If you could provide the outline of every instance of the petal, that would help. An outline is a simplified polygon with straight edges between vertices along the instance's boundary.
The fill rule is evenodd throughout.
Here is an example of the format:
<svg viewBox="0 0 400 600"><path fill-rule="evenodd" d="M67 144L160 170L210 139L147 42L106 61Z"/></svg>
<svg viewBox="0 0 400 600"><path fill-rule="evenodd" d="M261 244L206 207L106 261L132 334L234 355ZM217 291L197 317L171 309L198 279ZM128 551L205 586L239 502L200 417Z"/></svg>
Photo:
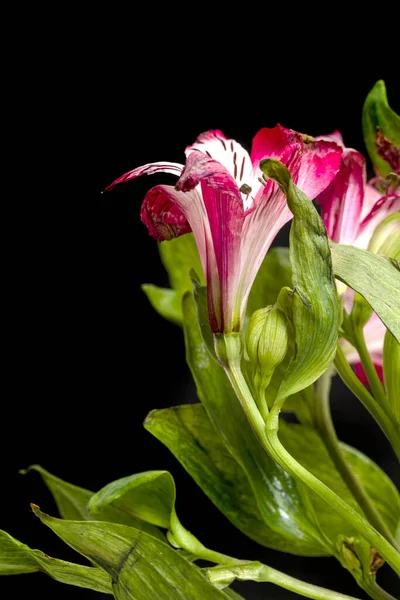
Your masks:
<svg viewBox="0 0 400 600"><path fill-rule="evenodd" d="M194 152L189 154L182 176L178 181L177 186L180 190L188 191L194 188L200 183L212 242L206 238L207 264L206 275L208 287L210 321L213 331L231 331L239 328L239 314L234 314L234 304L237 292L237 281L239 276L240 262L240 249L241 237L244 215L243 203L240 191L235 181L222 164L199 152ZM215 264L210 263L215 257ZM193 230L193 224L190 220Z"/></svg>
<svg viewBox="0 0 400 600"><path fill-rule="evenodd" d="M160 185L154 187L148 191L143 201L140 214L142 222L147 226L150 234L159 242L172 239L179 236L190 232L191 228L186 218L179 206L181 200L187 201L188 199L183 192L176 191L174 187L165 185ZM196 192L189 192L192 194L198 193Z"/></svg>
<svg viewBox="0 0 400 600"><path fill-rule="evenodd" d="M185 153L188 157L193 151L199 151L223 165L235 180L239 188L244 184L250 185L252 177L252 166L248 152L237 142L232 139L227 139L221 131L217 130L211 130L199 135L194 144L186 148Z"/></svg>
<svg viewBox="0 0 400 600"><path fill-rule="evenodd" d="M342 148L333 142L322 141L305 142L300 164L297 174L293 171L292 175L295 183L312 201L315 198L332 182L340 167L342 155Z"/></svg>
<svg viewBox="0 0 400 600"><path fill-rule="evenodd" d="M376 202L371 211L365 218L359 226L359 232L356 239L354 241L354 245L362 249L366 249L375 230L385 217L400 210L400 196L395 195L391 196L383 196Z"/></svg>
<svg viewBox="0 0 400 600"><path fill-rule="evenodd" d="M286 161L282 160L285 156L288 158L295 149L301 150L303 146L301 135L293 130L287 129L278 124L273 128L263 128L257 133L253 139L251 154L251 160L255 169L257 169L261 160L267 158L274 158L280 160L286 164Z"/></svg>
<svg viewBox="0 0 400 600"><path fill-rule="evenodd" d="M368 380L362 365L359 361L354 366L355 373L362 383L367 387L369 387ZM373 362L378 375L383 384L384 379L383 376L383 365L382 361L377 357L371 356Z"/></svg>
<svg viewBox="0 0 400 600"><path fill-rule="evenodd" d="M296 184L312 200L327 187L336 175L340 165L342 150L335 142L327 141L319 141L283 127L279 124L274 128L262 128L253 139L251 158L254 169L258 169L259 161L265 158L276 158L288 167Z"/></svg>
<svg viewBox="0 0 400 600"><path fill-rule="evenodd" d="M340 169L333 181L315 200L321 205L321 215L327 230L328 236L335 242L345 244L352 244L357 236L361 217L364 195L364 190L366 179L366 165L364 157L353 149L344 149Z"/></svg>
<svg viewBox="0 0 400 600"><path fill-rule="evenodd" d="M382 193L377 190L374 186L369 183L367 183L365 187L363 204L360 222L362 222L371 212L373 208L376 204L382 197Z"/></svg>
<svg viewBox="0 0 400 600"><path fill-rule="evenodd" d="M178 163L166 162L157 162L155 163L149 163L142 166L136 168L126 173L115 180L108 186L107 185L106 191L110 191L118 184L132 180L142 175L148 174L153 174L158 172L162 172L169 173L180 176L184 166Z"/></svg>
<svg viewBox="0 0 400 600"><path fill-rule="evenodd" d="M316 140L321 140L334 142L338 145L344 148L343 138L341 134L337 129L330 134L318 136L315 137Z"/></svg>

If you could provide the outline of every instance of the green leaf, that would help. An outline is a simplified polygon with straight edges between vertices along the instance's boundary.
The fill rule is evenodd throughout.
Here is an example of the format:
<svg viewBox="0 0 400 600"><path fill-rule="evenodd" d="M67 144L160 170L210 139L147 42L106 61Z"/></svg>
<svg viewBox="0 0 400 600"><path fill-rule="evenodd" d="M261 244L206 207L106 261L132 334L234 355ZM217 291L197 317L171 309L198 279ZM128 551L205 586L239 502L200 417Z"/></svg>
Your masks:
<svg viewBox="0 0 400 600"><path fill-rule="evenodd" d="M42 477L53 496L60 514L63 518L73 520L88 520L92 519L88 509L88 506L95 492L84 489L64 481L48 472L39 465L33 465L19 472L25 474L32 470L37 471ZM116 506L111 505L103 507L97 514L95 518L133 526L138 529L142 529L149 534L161 539L165 538L162 532L152 525L132 514L128 514Z"/></svg>
<svg viewBox="0 0 400 600"><path fill-rule="evenodd" d="M71 521L56 519L42 513L37 507L33 506L34 513L65 542L111 576L113 582L112 587L115 598L121 600L148 600L148 598L186 600L223 600L226 596L209 583L202 572L165 543L141 531L119 524L91 521Z"/></svg>
<svg viewBox="0 0 400 600"><path fill-rule="evenodd" d="M182 326L181 297L179 293L172 289L158 287L152 284L142 284L142 289L145 293L153 308L165 319L177 325Z"/></svg>
<svg viewBox="0 0 400 600"><path fill-rule="evenodd" d="M192 290L192 281L190 271L194 270L199 278L201 285L205 285L203 272L193 234L189 233L174 239L160 243L159 250L162 262L168 274L171 287L179 293L181 298L185 292Z"/></svg>
<svg viewBox="0 0 400 600"><path fill-rule="evenodd" d="M364 139L371 161L381 175L386 176L393 170L390 164L379 155L376 142L376 138L378 127L386 138L396 146L400 148L400 117L390 107L388 102L385 84L383 80L378 80L367 96L363 107L362 118L362 124Z"/></svg>
<svg viewBox="0 0 400 600"><path fill-rule="evenodd" d="M331 242L331 253L335 277L363 296L371 306L385 325L400 343L400 273L391 260L352 246L338 244Z"/></svg>
<svg viewBox="0 0 400 600"><path fill-rule="evenodd" d="M102 515L105 509L111 507L126 514L163 528L169 529L171 514L174 510L175 498L175 482L168 471L149 471L122 478L110 483L93 495L88 504L89 514L95 519Z"/></svg>
<svg viewBox="0 0 400 600"><path fill-rule="evenodd" d="M400 344L387 329L385 334L383 352L383 367L385 387L388 399L398 424L400 424Z"/></svg>
<svg viewBox="0 0 400 600"><path fill-rule="evenodd" d="M93 492L66 482L50 473L38 464L30 466L26 469L20 471L23 475L33 470L40 474L44 482L49 489L53 496L60 514L64 519L79 520L88 520L87 505L93 494Z"/></svg>
<svg viewBox="0 0 400 600"><path fill-rule="evenodd" d="M305 388L316 380L327 368L334 356L338 337L339 315L336 287L333 274L328 240L325 227L313 204L303 192L294 185L289 170L276 159L267 159L260 162L261 170L280 185L287 198L288 205L293 214L293 218L290 231L290 259L292 267L292 276L293 292L291 309L295 334L296 352L278 392L277 402Z"/></svg>
<svg viewBox="0 0 400 600"><path fill-rule="evenodd" d="M52 558L38 550L33 550L24 544L12 537L4 531L0 531L0 575L15 575L24 573L43 572L60 582L108 594L112 594L111 578L106 572L99 568L95 567L88 567Z"/></svg>
<svg viewBox="0 0 400 600"><path fill-rule="evenodd" d="M224 511L225 503L230 505L228 517L245 533L267 546L301 555L325 555L326 550L315 528L308 519L294 479L282 470L263 450L254 434L230 384L225 373L218 363L212 359L206 348L200 332L192 294L186 294L183 300L184 328L187 360L196 384L198 395L212 424L203 417L190 431L189 422L179 426L174 436L173 427L166 428L164 441L206 493ZM241 510L245 514L235 516L237 502L235 488L241 490L241 494L247 498L248 506L243 502ZM221 478L221 486L224 481L223 474L228 468L231 474L227 485L214 494L212 489ZM163 436L161 424L156 433L154 424L157 413L152 413L146 423L147 428L152 420L156 437ZM265 530L259 525L250 526L246 512L265 523ZM250 500L253 495L259 512L254 513L254 502ZM191 447L190 453L187 449L182 451L181 445ZM204 463L208 465L205 474L203 467ZM218 497L223 493L225 500ZM208 449L199 453L202 447ZM206 460L206 455L210 455L210 460ZM223 467L217 466L221 460Z"/></svg>
<svg viewBox="0 0 400 600"><path fill-rule="evenodd" d="M291 287L292 273L289 254L289 248L285 247L273 247L267 254L258 272L250 293L247 306L247 313L250 317L256 310L275 304L282 287L286 286Z"/></svg>
<svg viewBox="0 0 400 600"><path fill-rule="evenodd" d="M346 501L350 506L361 512L359 507L334 465L319 434L312 428L302 425L280 421L279 436L282 443L294 458ZM342 444L348 462L358 476L379 511L391 530L395 532L400 511L400 497L394 485L384 472L371 460L360 452L349 446ZM315 513L322 530L334 544L341 535L356 538L360 535L335 511L323 500L312 492L310 494Z"/></svg>

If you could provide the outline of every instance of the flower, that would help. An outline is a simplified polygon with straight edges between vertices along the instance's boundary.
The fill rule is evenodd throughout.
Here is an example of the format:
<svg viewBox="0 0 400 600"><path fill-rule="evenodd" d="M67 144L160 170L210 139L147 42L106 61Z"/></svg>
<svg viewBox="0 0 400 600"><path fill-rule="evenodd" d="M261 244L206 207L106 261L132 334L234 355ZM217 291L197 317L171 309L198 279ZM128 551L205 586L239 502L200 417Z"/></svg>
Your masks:
<svg viewBox="0 0 400 600"><path fill-rule="evenodd" d="M372 183L379 185L379 181L373 180L367 183L366 176L366 161L362 154L351 148L343 148L342 160L339 171L329 186L316 198L316 202L321 206L321 215L327 230L328 236L336 243L353 245L366 250L375 229L385 217L400 209L400 195L388 187L384 196ZM329 136L322 136L318 139L332 139L343 146L343 142L339 131Z"/></svg>
<svg viewBox="0 0 400 600"><path fill-rule="evenodd" d="M264 158L277 158L288 167L296 184L313 200L331 183L339 168L342 150L334 141L318 141L278 125L273 128L263 128L254 137L250 156L240 144L232 139L227 139L221 131L213 130L203 133L185 150L186 160L185 166L175 163L151 163L135 169L118 178L107 189L142 175L161 171L179 176L176 186L158 185L148 191L141 207L141 218L152 236L160 242L193 231L207 283L209 321L213 333L239 331L243 322L250 289L264 257L277 233L292 217L284 195L275 182L263 178L259 163Z"/></svg>
<svg viewBox="0 0 400 600"><path fill-rule="evenodd" d="M384 195L371 183L379 184L379 180L373 180L367 184L366 175L366 160L359 152L353 149L343 147L343 152L340 168L336 176L329 186L316 198L316 202L321 206L321 215L327 230L328 236L336 243L353 245L363 249L368 249L372 234L384 218L400 209L400 195L388 186ZM386 330L376 313L372 314L363 331L367 347L379 375L383 380L382 362L384 335ZM348 342L342 339L341 344L349 363L354 365L355 372L365 385L367 380L357 352ZM338 291L342 293L346 310L351 311L353 302L354 292L339 282ZM343 146L343 141L340 133L336 131L332 135L322 137L317 139L334 140Z"/></svg>

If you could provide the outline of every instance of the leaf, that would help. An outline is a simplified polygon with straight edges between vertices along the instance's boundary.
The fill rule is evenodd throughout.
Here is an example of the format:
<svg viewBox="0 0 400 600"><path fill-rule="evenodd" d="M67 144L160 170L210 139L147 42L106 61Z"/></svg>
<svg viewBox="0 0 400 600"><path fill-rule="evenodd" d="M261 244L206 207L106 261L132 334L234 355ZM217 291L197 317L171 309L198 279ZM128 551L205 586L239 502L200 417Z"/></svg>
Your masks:
<svg viewBox="0 0 400 600"><path fill-rule="evenodd" d="M42 477L54 498L61 516L66 519L75 520L89 520L93 517L89 514L88 506L95 493L66 482L50 473L39 465L33 465L19 472L25 474L32 470L37 471ZM96 515L97 520L98 519L134 526L138 529L142 529L149 534L161 539L165 538L162 532L152 525L134 515L126 513L115 506L104 506L101 512Z"/></svg>
<svg viewBox="0 0 400 600"><path fill-rule="evenodd" d="M87 505L93 494L93 492L66 482L50 473L39 465L35 464L30 466L26 469L20 471L21 474L26 474L32 470L38 472L41 476L44 482L49 489L53 496L60 514L64 519L79 520L88 520Z"/></svg>
<svg viewBox="0 0 400 600"><path fill-rule="evenodd" d="M247 307L247 313L250 317L255 310L271 305L275 304L282 287L286 286L291 287L292 273L289 254L289 248L285 247L273 247L266 255L255 279L249 297Z"/></svg>
<svg viewBox="0 0 400 600"><path fill-rule="evenodd" d="M24 573L43 572L59 582L89 589L108 594L112 594L111 579L109 575L100 568L83 566L50 557L38 550L32 550L27 546L3 531L0 531L0 575L15 575Z"/></svg>
<svg viewBox="0 0 400 600"><path fill-rule="evenodd" d="M192 290L192 283L190 271L194 270L198 276L201 285L205 285L203 272L196 244L192 232L168 241L159 243L159 250L162 262L168 274L171 287L178 292L181 298L185 292Z"/></svg>
<svg viewBox="0 0 400 600"><path fill-rule="evenodd" d="M398 424L400 424L400 344L387 329L384 337L383 356L383 368L385 387L388 399Z"/></svg>
<svg viewBox="0 0 400 600"><path fill-rule="evenodd" d="M294 291L292 299L292 310L296 349L294 358L289 366L279 390L277 402L305 388L316 380L326 369L335 355L338 336L339 318L339 311L335 281L333 274L328 240L325 227L314 205L302 191L294 185L289 170L276 159L267 159L260 162L261 170L279 184L286 196L288 205L293 214L293 218L290 231L290 259L292 267L292 279Z"/></svg>
<svg viewBox="0 0 400 600"><path fill-rule="evenodd" d="M122 478L108 484L91 497L88 506L89 514L95 519L102 515L105 509L111 507L126 514L163 528L169 529L171 514L174 510L175 498L175 484L172 476L166 471L149 471Z"/></svg>
<svg viewBox="0 0 400 600"><path fill-rule="evenodd" d="M360 512L360 508L335 467L321 438L315 430L307 426L281 421L279 431L279 436L282 443L291 455L306 468L340 496L351 506ZM371 460L360 452L349 446L342 444L348 461L388 525L391 531L395 531L400 510L400 497L394 485L382 470ZM349 537L359 537L358 533L335 511L323 500L311 491L310 495L320 527L333 543L342 535Z"/></svg>
<svg viewBox="0 0 400 600"><path fill-rule="evenodd" d="M390 164L379 154L376 141L377 133L378 129L381 130L385 137L397 147L400 147L400 117L390 107L388 102L385 84L383 80L378 80L367 96L363 106L362 119L362 124L364 139L371 161L381 175L386 176L393 170Z"/></svg>
<svg viewBox="0 0 400 600"><path fill-rule="evenodd" d="M265 545L296 554L309 555L323 555L327 552L316 530L307 517L294 479L282 470L262 449L223 370L217 362L212 359L204 344L199 328L192 294L186 294L183 300L184 327L187 361L195 381L198 394L212 425L205 423L204 417L188 435L188 423L180 427L174 437L171 429L170 449L209 496L213 495L212 488L221 476L221 469L215 465L222 453L224 470L230 468L231 476L242 480L229 483L223 487L227 503L235 505L237 500L229 498L229 492L235 496L235 486L242 490L241 494L249 498L253 495L258 508L257 519L261 518L267 526L264 533L260 526L258 538ZM208 468L203 482L203 463L210 452L211 461L206 461ZM254 529L246 531L247 524L239 527L251 537L255 535ZM181 444L189 444L193 450L182 452ZM243 499L243 511L252 514L253 508L246 507ZM195 451L199 444L208 450L199 453ZM221 501L213 496L215 503L221 507ZM231 454L230 467L225 462ZM164 435L159 428L156 437ZM156 413L151 413L149 418L154 420ZM198 458L191 460L191 451ZM230 519L234 518L233 512L230 508ZM148 427L151 421L147 420L144 426ZM268 530L272 530L276 534L271 536ZM204 434L198 433L204 428Z"/></svg>
<svg viewBox="0 0 400 600"><path fill-rule="evenodd" d="M181 296L174 290L158 287L152 284L142 284L142 289L145 293L152 306L160 316L173 323L180 326L182 325Z"/></svg>
<svg viewBox="0 0 400 600"><path fill-rule="evenodd" d="M56 519L41 512L38 507L32 506L35 514L65 542L111 576L113 582L112 587L115 598L121 600L148 600L148 598L186 600L222 600L227 597L208 582L202 572L165 543L139 530L119 524L91 521L72 521Z"/></svg>
<svg viewBox="0 0 400 600"><path fill-rule="evenodd" d="M385 325L400 343L400 272L389 259L352 246L338 244L331 242L331 253L335 277L363 296L371 306Z"/></svg>

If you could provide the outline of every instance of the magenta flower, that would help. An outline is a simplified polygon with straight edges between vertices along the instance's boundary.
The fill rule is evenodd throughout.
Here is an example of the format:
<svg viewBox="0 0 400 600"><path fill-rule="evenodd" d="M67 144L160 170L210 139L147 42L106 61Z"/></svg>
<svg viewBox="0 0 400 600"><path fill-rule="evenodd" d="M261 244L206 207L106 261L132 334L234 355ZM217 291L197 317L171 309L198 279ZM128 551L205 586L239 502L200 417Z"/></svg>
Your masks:
<svg viewBox="0 0 400 600"><path fill-rule="evenodd" d="M192 146L186 148L186 164L166 163L151 163L130 171L112 183L107 189L112 189L115 185L142 175L161 171L179 176L176 186L158 185L149 190L144 199L141 210L141 218L152 236L160 242L193 231L207 283L209 321L213 333L239 331L244 318L249 292L264 257L277 233L292 217L284 195L275 182L263 180L259 164L263 158L277 158L288 167L296 184L313 200L333 181L340 165L342 149L333 141L316 141L278 125L274 128L260 130L253 139L251 155L236 141L226 138L221 131L213 130L200 135Z"/></svg>
<svg viewBox="0 0 400 600"><path fill-rule="evenodd" d="M316 202L321 205L321 215L327 230L328 235L334 242L356 246L363 249L367 248L372 235L375 229L384 218L400 209L400 195L389 188L384 195L366 180L366 162L362 154L351 148L344 148L339 172L329 186L316 198ZM340 133L336 132L330 136L323 137L318 139L331 139L343 144Z"/></svg>
<svg viewBox="0 0 400 600"><path fill-rule="evenodd" d="M321 215L326 227L328 235L334 242L353 245L363 249L367 249L373 233L384 218L400 209L400 195L388 187L384 195L375 187L366 181L366 162L363 156L355 150L350 148L344 148L339 172L331 183L315 200L321 205ZM386 328L374 312L364 328L364 334L367 347L379 375L383 380L382 367L383 344ZM357 352L347 341L341 339L342 347L346 354L348 362L354 365L355 372L363 383L368 383ZM351 311L353 300L353 292L340 283L338 289L343 292L344 305L347 310ZM344 145L339 131L333 134L319 139L334 140L338 143Z"/></svg>

